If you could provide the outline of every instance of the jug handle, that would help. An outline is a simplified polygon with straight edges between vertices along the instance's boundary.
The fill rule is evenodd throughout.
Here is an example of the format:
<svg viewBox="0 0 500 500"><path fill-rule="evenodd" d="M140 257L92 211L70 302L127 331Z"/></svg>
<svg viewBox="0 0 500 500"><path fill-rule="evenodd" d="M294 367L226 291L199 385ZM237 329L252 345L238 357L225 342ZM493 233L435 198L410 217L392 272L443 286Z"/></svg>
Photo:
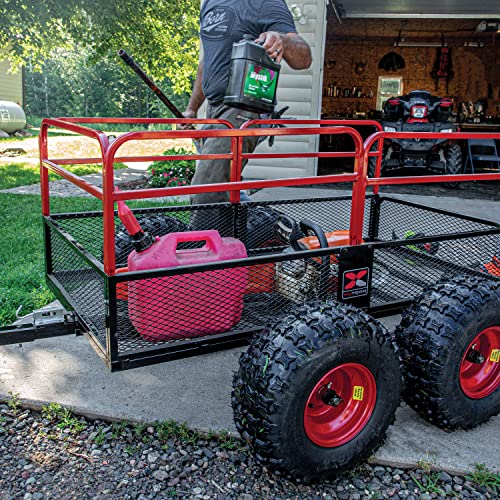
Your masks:
<svg viewBox="0 0 500 500"><path fill-rule="evenodd" d="M173 242L175 250L176 251L179 243L187 242L191 242L206 241L206 245L210 251L215 254L219 254L223 243L222 238L217 230L207 230L203 231L198 231L174 233L171 233L170 236L174 241Z"/></svg>

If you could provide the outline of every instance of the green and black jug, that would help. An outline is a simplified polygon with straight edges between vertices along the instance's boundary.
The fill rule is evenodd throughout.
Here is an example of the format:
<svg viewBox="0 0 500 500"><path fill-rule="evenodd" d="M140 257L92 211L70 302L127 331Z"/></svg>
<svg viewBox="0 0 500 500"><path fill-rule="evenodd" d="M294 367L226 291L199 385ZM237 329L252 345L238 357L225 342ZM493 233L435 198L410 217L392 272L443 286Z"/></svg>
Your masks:
<svg viewBox="0 0 500 500"><path fill-rule="evenodd" d="M253 41L253 37L245 34L243 40L233 44L231 63L231 72L224 102L227 105L262 114L273 113L275 106L278 81L281 65L272 60L263 47Z"/></svg>

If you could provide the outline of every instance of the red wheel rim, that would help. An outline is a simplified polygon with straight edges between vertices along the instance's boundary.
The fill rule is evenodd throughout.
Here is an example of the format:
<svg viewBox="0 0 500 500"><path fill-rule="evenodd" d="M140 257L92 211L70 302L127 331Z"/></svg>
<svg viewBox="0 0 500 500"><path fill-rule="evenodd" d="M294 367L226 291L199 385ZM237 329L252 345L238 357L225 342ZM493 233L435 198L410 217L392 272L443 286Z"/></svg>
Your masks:
<svg viewBox="0 0 500 500"><path fill-rule="evenodd" d="M376 382L370 370L361 364L353 363L345 363L331 370L318 382L308 397L304 412L304 425L305 431L310 440L320 446L329 448L343 445L353 439L365 427L373 412L376 401Z"/></svg>
<svg viewBox="0 0 500 500"><path fill-rule="evenodd" d="M462 358L460 369L460 383L462 390L467 397L474 399L481 399L486 397L493 393L500 385L500 326L494 326L486 329L477 335L467 348Z"/></svg>

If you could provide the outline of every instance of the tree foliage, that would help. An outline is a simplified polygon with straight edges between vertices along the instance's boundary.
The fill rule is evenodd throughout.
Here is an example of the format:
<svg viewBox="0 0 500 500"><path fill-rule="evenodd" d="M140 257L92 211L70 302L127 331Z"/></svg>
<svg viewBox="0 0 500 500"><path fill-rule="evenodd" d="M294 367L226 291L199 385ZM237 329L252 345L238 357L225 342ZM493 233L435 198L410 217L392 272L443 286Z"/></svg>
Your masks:
<svg viewBox="0 0 500 500"><path fill-rule="evenodd" d="M172 115L135 73L122 63L105 59L95 62L91 61L91 49L77 46L53 49L49 57L43 65L42 71L36 73L29 64L25 71L25 87L26 93L25 110L30 120L41 117L53 116L84 116L101 117L105 116L122 117L153 117L170 116ZM170 81L156 81L167 96L182 110L187 104L187 94L173 95Z"/></svg>
<svg viewBox="0 0 500 500"><path fill-rule="evenodd" d="M41 70L46 59L57 49L72 48L77 44L88 51L89 56L93 62L105 60L122 65L115 54L120 47L126 49L153 79L160 80L169 79L175 93L189 92L196 71L199 46L198 33L199 0L107 0L103 2L86 0L0 0L0 49L4 50L15 68L30 64L34 70Z"/></svg>

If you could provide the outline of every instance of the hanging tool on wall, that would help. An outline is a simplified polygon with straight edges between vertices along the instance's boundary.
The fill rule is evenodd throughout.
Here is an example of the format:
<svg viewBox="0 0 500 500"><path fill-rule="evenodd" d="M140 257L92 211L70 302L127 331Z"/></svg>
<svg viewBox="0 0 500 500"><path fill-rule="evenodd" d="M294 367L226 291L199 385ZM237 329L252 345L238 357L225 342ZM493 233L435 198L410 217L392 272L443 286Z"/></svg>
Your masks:
<svg viewBox="0 0 500 500"><path fill-rule="evenodd" d="M437 91L439 87L439 79L445 79L446 85L446 93L448 93L448 88L449 82L454 76L452 65L451 49L446 46L444 38L444 33L442 33L442 46L437 49L437 57L433 69L431 73L432 78L435 79L435 90Z"/></svg>

